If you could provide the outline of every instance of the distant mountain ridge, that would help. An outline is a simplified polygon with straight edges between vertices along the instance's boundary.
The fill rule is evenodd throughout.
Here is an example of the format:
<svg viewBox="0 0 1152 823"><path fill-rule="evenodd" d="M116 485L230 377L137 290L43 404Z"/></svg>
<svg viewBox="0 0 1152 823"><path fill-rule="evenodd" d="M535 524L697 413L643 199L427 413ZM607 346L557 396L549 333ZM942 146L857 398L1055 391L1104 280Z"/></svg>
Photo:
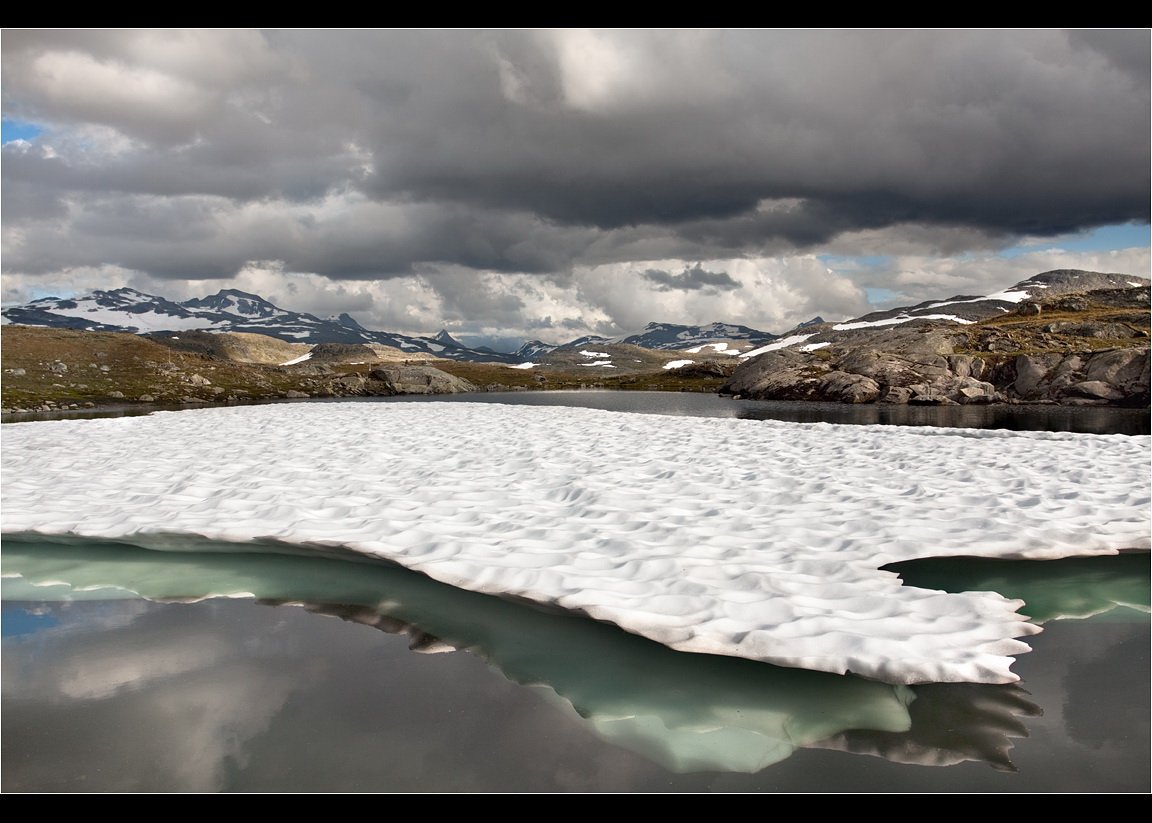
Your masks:
<svg viewBox="0 0 1152 823"><path fill-rule="evenodd" d="M378 343L412 353L464 361L518 363L515 355L468 348L443 330L434 337L420 337L367 329L346 313L324 319L311 314L286 310L257 295L234 289L224 289L214 295L177 302L126 287L107 291L97 290L85 296L71 299L43 298L22 306L5 309L2 314L6 322L24 325L99 331L142 333L177 333L185 330L257 333L294 343Z"/></svg>
<svg viewBox="0 0 1152 823"><path fill-rule="evenodd" d="M744 348L755 348L777 339L780 335L754 329L741 325L716 322L706 325L696 326L651 322L641 332L614 337L585 336L564 344L550 345L537 340L530 341L517 350L517 354L530 358L565 349L576 349L589 346L622 345L633 345L649 349L679 351L710 344L744 342Z"/></svg>
<svg viewBox="0 0 1152 823"><path fill-rule="evenodd" d="M962 326L1020 311L1021 304L1068 294L1148 285L1147 279L1124 274L1059 269L1036 275L1001 291L983 296L961 295L872 313L836 324L817 316L780 335L736 324L718 322L697 326L651 322L641 332L613 337L590 335L556 346L533 339L511 353L496 352L486 347L468 347L443 330L433 336L414 336L367 329L347 313L325 318L284 309L258 295L235 289L223 289L214 295L178 302L125 287L68 299L47 297L1 311L3 322L25 325L100 331L171 334L191 330L257 333L293 343L383 344L411 354L466 361L517 364L580 349L619 345L695 354L711 345L713 354L740 355L741 359L785 348L813 350L842 341L843 336L866 331L876 332L918 321L931 321L948 326Z"/></svg>
<svg viewBox="0 0 1152 823"><path fill-rule="evenodd" d="M258 295L235 289L223 289L214 295L177 302L126 287L110 290L97 290L81 297L65 299L50 297L2 310L4 322L25 325L99 331L139 333L177 333L185 330L256 333L295 343L375 343L391 346L410 353L477 362L519 363L559 350L595 345L628 344L656 350L679 350L710 343L743 341L747 350L776 339L778 335L735 324L713 323L703 327L651 322L642 332L611 338L590 335L558 346L531 340L512 353L498 353L487 347L467 347L444 329L429 338L367 329L347 313L322 319L314 315L283 309Z"/></svg>

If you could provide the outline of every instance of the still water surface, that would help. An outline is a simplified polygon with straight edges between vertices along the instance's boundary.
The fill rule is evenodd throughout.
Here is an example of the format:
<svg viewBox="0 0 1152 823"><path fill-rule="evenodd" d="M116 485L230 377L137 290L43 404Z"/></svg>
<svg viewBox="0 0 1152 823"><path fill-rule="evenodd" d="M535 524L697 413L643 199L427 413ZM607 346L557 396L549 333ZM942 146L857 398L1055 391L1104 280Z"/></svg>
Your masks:
<svg viewBox="0 0 1152 823"><path fill-rule="evenodd" d="M927 561L898 568L910 584L955 590L992 589L1028 601L1024 611L1046 626L1013 668L1023 679L1010 687L964 684L899 687L730 659L678 653L592 621L454 589L392 566L339 559L251 553L163 554L123 546L8 540L4 548L4 582L2 784L3 791L464 791L1033 792L1150 790L1148 555L1038 563ZM1128 431L1148 415L1085 409L1042 409L1039 416L971 409L913 409L925 419L867 419L881 410L735 402L704 395L567 393L461 396L465 400L566 404L662 413L911 424L972 426L976 410L996 427Z"/></svg>

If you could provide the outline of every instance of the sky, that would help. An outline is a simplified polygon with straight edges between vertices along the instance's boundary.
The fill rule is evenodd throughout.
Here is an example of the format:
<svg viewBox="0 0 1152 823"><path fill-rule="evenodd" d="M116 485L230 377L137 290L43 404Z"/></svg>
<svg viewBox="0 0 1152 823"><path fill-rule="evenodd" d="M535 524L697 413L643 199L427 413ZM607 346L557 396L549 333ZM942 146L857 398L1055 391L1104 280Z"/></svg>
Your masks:
<svg viewBox="0 0 1152 823"><path fill-rule="evenodd" d="M2 35L2 302L129 286L178 300L236 287L320 317L348 311L366 327L421 335L445 328L464 342L508 347L532 337L556 344L589 333L611 335L637 331L649 322L739 323L779 334L814 316L840 320L894 305L994 292L1044 270L1078 268L1149 276L1150 31L1141 30L289 30L4 30Z"/></svg>

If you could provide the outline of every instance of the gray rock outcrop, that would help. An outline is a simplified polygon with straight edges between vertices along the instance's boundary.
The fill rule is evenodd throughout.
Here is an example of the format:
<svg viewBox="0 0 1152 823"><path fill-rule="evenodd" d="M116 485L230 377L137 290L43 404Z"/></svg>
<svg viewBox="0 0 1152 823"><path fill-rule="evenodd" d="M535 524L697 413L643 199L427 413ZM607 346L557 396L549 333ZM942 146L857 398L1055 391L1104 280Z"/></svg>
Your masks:
<svg viewBox="0 0 1152 823"><path fill-rule="evenodd" d="M1149 401L1149 349L1145 347L1027 354L986 354L952 353L951 349L966 339L946 330L926 329L919 331L912 327L886 333L888 340L880 340L878 334L864 335L812 352L787 349L766 353L740 366L719 392L754 399L793 400L930 405L973 404L1000 402L1055 402L1079 405L1147 405Z"/></svg>
<svg viewBox="0 0 1152 823"><path fill-rule="evenodd" d="M478 391L476 387L468 381L432 367L428 366L399 365L374 368L369 373L369 382L375 381L383 383L392 394L452 394Z"/></svg>
<svg viewBox="0 0 1152 823"><path fill-rule="evenodd" d="M478 391L476 387L468 381L430 366L398 365L374 368L366 374L355 373L338 375L324 385L324 393L336 396L382 396L405 395L449 394Z"/></svg>
<svg viewBox="0 0 1152 823"><path fill-rule="evenodd" d="M1143 406L1149 404L1149 280L1137 276L1059 269L1034 276L1006 291L980 298L957 297L873 314L845 323L807 326L794 339L804 343L767 352L740 365L721 389L720 393L760 399L935 405L1005 402L1053 402L1070 404Z"/></svg>

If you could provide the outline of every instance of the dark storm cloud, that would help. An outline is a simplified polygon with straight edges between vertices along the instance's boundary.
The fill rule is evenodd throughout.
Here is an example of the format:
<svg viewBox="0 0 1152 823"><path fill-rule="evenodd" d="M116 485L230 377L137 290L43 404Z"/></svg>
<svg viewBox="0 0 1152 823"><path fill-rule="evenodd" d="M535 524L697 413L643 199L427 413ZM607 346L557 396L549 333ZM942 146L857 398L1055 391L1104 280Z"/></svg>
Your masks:
<svg viewBox="0 0 1152 823"><path fill-rule="evenodd" d="M24 181L5 177L0 193L0 207L4 222L10 226L25 220L35 221L62 218L66 216L67 209L60 192L51 188L40 185L35 181ZM3 163L7 165L7 154Z"/></svg>
<svg viewBox="0 0 1152 823"><path fill-rule="evenodd" d="M241 202L272 198L300 201L314 200L334 189L344 187L349 176L347 159L337 156L310 158L306 153L295 156L222 157L208 147L192 146L176 155L151 148L138 150L129 157L111 157L98 164L73 164L58 156L46 157L37 152L6 145L3 151L4 183L31 183L47 192L86 194L105 194L113 192L162 196L215 195ZM5 219L23 218L23 210L17 206Z"/></svg>
<svg viewBox="0 0 1152 823"><path fill-rule="evenodd" d="M1009 238L1018 234L1048 235L1149 217L1148 33L1115 31L307 31L4 31L3 36L4 115L46 126L36 144L5 147L3 167L6 227L5 270L30 274L67 266L116 264L167 277L217 277L256 259L283 260L289 269L351 279L395 276L438 262L496 271L555 272L579 263L748 256L813 249L847 232L905 226Z"/></svg>
<svg viewBox="0 0 1152 823"><path fill-rule="evenodd" d="M687 268L679 274L673 274L667 271L658 269L649 269L643 272L643 278L657 284L658 291L671 291L675 290L690 291L709 289L715 291L725 291L740 288L740 284L734 280L725 272L712 272L703 269L699 263L693 267Z"/></svg>
<svg viewBox="0 0 1152 823"><path fill-rule="evenodd" d="M1145 88L1149 87L1149 29L1095 29L1093 30L1073 30L1069 32L1069 40L1075 46L1084 46L1095 51L1115 67L1129 75L1135 83Z"/></svg>
<svg viewBox="0 0 1152 823"><path fill-rule="evenodd" d="M619 50L633 61L629 77L590 100L579 98L567 105L507 99L492 71L479 71L438 97L420 93L405 101L433 131L395 129L367 186L378 197L402 191L414 196L526 209L556 221L612 228L627 225L727 218L748 213L763 199L802 198L825 217L826 231L780 222L777 230L800 246L863 220L868 226L897 221L970 225L1002 231L1061 232L1070 227L1145 218L1149 212L1146 174L1129 175L1148 166L1148 100L1130 76L1054 32L800 33L713 33L708 53L721 75L711 88L670 89L642 59L655 51L659 34L620 36ZM551 66L540 57L532 64L552 88L551 74L580 73L554 52Z"/></svg>
<svg viewBox="0 0 1152 823"><path fill-rule="evenodd" d="M95 260L169 279L203 279L228 277L252 260L281 261L288 271L319 272L338 279L367 280L410 275L439 264L543 274L572 264L579 249L589 246L586 230L557 228L526 215L500 212L474 212L449 204L417 204L396 208L359 200L299 205L290 209L279 204L257 203L235 210L227 200L211 197L88 196L71 198L69 220L35 220L20 228L20 241L5 249L5 269L36 274L89 265Z"/></svg>

